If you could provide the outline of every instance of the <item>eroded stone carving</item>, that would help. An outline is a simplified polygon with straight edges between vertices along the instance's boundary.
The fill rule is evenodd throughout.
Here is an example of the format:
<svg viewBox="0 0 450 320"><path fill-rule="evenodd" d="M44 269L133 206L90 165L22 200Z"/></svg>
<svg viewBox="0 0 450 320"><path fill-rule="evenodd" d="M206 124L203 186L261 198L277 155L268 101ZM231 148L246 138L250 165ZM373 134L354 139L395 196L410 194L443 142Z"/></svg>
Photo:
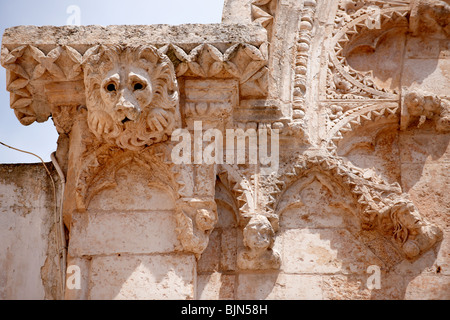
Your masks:
<svg viewBox="0 0 450 320"><path fill-rule="evenodd" d="M239 252L237 261L239 268L243 269L252 270L279 269L281 264L281 259L279 253L273 250L275 232L267 217L260 215L253 215L245 227L243 233L243 241L245 246L248 247Z"/></svg>
<svg viewBox="0 0 450 320"><path fill-rule="evenodd" d="M371 103L360 105L352 106L337 104L332 104L329 106L325 106L326 115L328 119L327 124L326 137L324 140L327 150L333 154L336 154L337 149L347 134L364 125L371 122L384 121L384 123L398 123L400 116L400 109L397 102L385 102L380 104L375 103ZM344 111L344 106L346 110Z"/></svg>
<svg viewBox="0 0 450 320"><path fill-rule="evenodd" d="M9 49L3 45L1 55L1 63L7 70L7 90L11 92L11 107L14 111L19 121L24 125L29 125L36 121L41 122L46 121L51 114L51 110L43 97L37 99L33 97L36 93L46 91L46 86L57 81L69 81L74 83L81 79L81 65L83 57L80 53L73 48L67 45L63 46L55 46L47 52L33 45L23 45ZM64 106L70 101L76 100L79 105L84 103L70 90L70 91L65 97ZM48 101L48 104L52 104L52 101Z"/></svg>
<svg viewBox="0 0 450 320"><path fill-rule="evenodd" d="M438 97L438 96L418 90L411 90L404 93L401 119L402 121L401 128L405 129L414 124L418 128L420 127L428 120L434 121L437 132L450 132L450 103L448 99Z"/></svg>
<svg viewBox="0 0 450 320"><path fill-rule="evenodd" d="M447 0L412 0L411 18L410 29L415 36L433 33L441 34L445 37L450 37L450 2Z"/></svg>
<svg viewBox="0 0 450 320"><path fill-rule="evenodd" d="M179 102L178 88L173 67L168 57L161 54L156 48L149 46L128 47L124 48L118 46L108 47L102 46L90 53L85 65L85 77L89 127L98 138L126 149L136 150L168 139L174 129L180 125Z"/></svg>
<svg viewBox="0 0 450 320"><path fill-rule="evenodd" d="M272 31L274 16L277 7L278 1L276 0L253 0L251 4L251 12L252 20L256 23L260 24L267 29L269 34L269 38L270 38Z"/></svg>
<svg viewBox="0 0 450 320"><path fill-rule="evenodd" d="M184 250L194 253L198 259L207 246L209 241L209 236L217 222L217 213L215 201L206 201L199 199L191 199L187 201L183 199L178 202L177 225L177 231Z"/></svg>
<svg viewBox="0 0 450 320"><path fill-rule="evenodd" d="M413 258L424 252L433 246L438 241L442 238L442 234L438 228L424 220L413 203L405 199L400 199L393 204L389 211L390 218L394 226L394 239L400 243L404 252L408 258Z"/></svg>

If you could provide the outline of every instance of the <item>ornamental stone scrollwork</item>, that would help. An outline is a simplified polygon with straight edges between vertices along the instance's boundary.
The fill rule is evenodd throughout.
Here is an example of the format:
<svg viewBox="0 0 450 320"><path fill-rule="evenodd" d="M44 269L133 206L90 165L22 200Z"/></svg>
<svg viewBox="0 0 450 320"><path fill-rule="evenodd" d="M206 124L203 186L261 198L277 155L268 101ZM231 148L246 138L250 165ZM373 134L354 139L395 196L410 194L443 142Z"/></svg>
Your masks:
<svg viewBox="0 0 450 320"><path fill-rule="evenodd" d="M268 55L267 43L256 45L248 43L233 43L230 45L217 47L211 44L201 44L189 50L184 49L175 44L166 45L158 49L161 52L166 54L171 60L175 68L177 77L186 76L206 78L212 77L217 78L235 78L239 80L241 97L265 97L268 91L267 82L268 75L267 71Z"/></svg>
<svg viewBox="0 0 450 320"><path fill-rule="evenodd" d="M268 55L266 32L262 27L252 26L250 33L239 26L219 27L210 32L216 34L225 33L229 38L206 43L202 41L185 42L176 29L168 41L166 31L149 27L147 31L153 43L133 42L128 36L115 44L89 40L89 36L68 40L74 33L67 26L60 29L67 34L65 41L54 40L49 42L29 44L27 35L21 41L15 36L21 33L20 28L11 31L12 42L4 41L1 54L2 65L8 70L7 85L12 97L11 105L22 124L29 125L35 121L42 122L52 116L59 133L67 136L80 133L80 138L71 144L77 145L69 156L69 177L74 183L68 186L66 193L72 195L66 206L65 222L70 226L71 212L87 212L92 199L103 190L117 187L116 172L133 161L147 170L156 184L173 195L176 207L177 234L183 249L199 257L208 244L209 236L218 218L214 204L214 195L208 185L215 182L214 166L175 165L170 161L171 135L174 130L185 125L184 120L200 120L207 115L215 114L219 120L233 121L233 108L239 107L241 97L263 97L267 95ZM201 96L206 82L216 83L219 90L208 96ZM28 33L49 33L45 41L57 34L42 28L32 28ZM180 81L183 87L183 111L180 110ZM91 27L93 32L105 32L101 27ZM74 134L70 133L75 122L77 127Z"/></svg>
<svg viewBox="0 0 450 320"><path fill-rule="evenodd" d="M63 83L70 83L76 87L82 78L82 70L81 65L83 57L77 50L67 45L54 47L51 50L47 51L33 45L22 45L9 49L5 46L2 47L1 56L1 63L7 70L7 90L11 92L11 107L14 111L19 121L24 125L29 125L36 121L41 122L46 121L51 114L51 106L53 102L50 97L45 95L46 91L52 92L52 88ZM68 105L72 102L76 105L83 104L83 98L71 90L67 86L65 89L69 89L65 94L62 89L56 95Z"/></svg>
<svg viewBox="0 0 450 320"><path fill-rule="evenodd" d="M215 202L210 200L206 201L199 199L180 199L177 206L177 231L184 250L194 253L198 259L208 245L209 240L209 236L216 224L218 219L216 206Z"/></svg>
<svg viewBox="0 0 450 320"><path fill-rule="evenodd" d="M208 294L211 273L215 278L225 248L231 262L219 281L233 281L233 292L248 291L241 285L255 274L264 281L280 273L279 279L300 279L305 272L291 266L301 261L287 258L287 247L302 241L299 235L311 236L304 229L351 229L358 243L373 235L395 258L392 267L405 258L413 262L429 250L437 254L437 245L444 235L434 223L440 219L432 210L420 212L430 198L415 194L417 181L408 170L427 177L429 166L448 160L407 153L408 146L437 134L439 142L447 142L450 129L450 98L441 84L434 94L432 81L441 77L448 65L448 51L436 53L448 45L448 3L436 0L335 0L331 1L309 0L230 0L246 10L248 24L193 26L130 26L14 29L7 32L1 51L1 63L7 70L7 89L11 94L11 106L22 125L45 121L51 117L59 133L67 182L64 199L64 221L71 234L80 237L74 230L86 228L98 216L105 216L103 234L108 234L110 217L120 216L115 229L134 222L133 217L142 217L141 226L151 226L162 232L156 235L145 228L129 228L132 240L137 233L153 235L135 242L150 243L161 235L167 236L171 246L131 252L119 246L107 254L102 251L103 239L98 237L99 254L89 264L110 259L122 263L130 257L151 262L143 269L151 269L154 261L168 261L177 267L188 261L187 273L194 289L187 293L190 298ZM254 152L251 142L258 129L270 135L270 150ZM434 57L411 56L414 48L420 46L423 34L431 35L436 46L424 51ZM317 279L346 277L347 273L335 266L321 274L315 271L307 277ZM403 71L420 62L430 68L431 80L421 70L408 73ZM347 253L328 239L319 239L331 243L334 263ZM238 135L233 135L233 145L225 145L227 130L244 132L243 144ZM275 170L260 161L277 154ZM209 256L215 259L210 269L197 269ZM183 150L175 139L175 131L183 131ZM211 148L198 159L198 149L220 145L221 150ZM245 162L229 160L228 151ZM257 153L260 163L246 162ZM180 162L174 161L174 149L179 151ZM274 292L284 286L277 281ZM304 217L312 224L298 223ZM232 231L232 237L223 236L225 231ZM324 225L311 220L326 220Z"/></svg>
<svg viewBox="0 0 450 320"><path fill-rule="evenodd" d="M245 247L240 249L237 256L237 266L243 270L276 270L280 268L281 264L280 254L273 247L275 239L275 235L279 227L279 221L278 216L266 212L262 213L258 213L257 202L256 196L252 186L254 183L251 178L247 178L243 168L238 168L224 164L219 167L218 177L223 184L231 191L235 198L238 209L238 224L242 229L243 243Z"/></svg>

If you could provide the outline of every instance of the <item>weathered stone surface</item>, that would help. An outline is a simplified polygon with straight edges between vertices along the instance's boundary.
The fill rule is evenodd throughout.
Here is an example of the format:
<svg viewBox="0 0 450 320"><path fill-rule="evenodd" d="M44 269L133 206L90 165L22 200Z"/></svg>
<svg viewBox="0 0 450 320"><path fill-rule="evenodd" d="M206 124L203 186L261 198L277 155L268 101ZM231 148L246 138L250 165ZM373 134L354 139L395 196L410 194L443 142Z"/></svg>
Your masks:
<svg viewBox="0 0 450 320"><path fill-rule="evenodd" d="M391 1L319 0L225 0L222 25L145 26L17 27L5 30L0 61L7 70L7 89L11 94L11 107L24 126L52 118L60 135L57 157L66 179L63 210L69 243L67 265L81 266L81 291L65 290L68 299L449 299L449 231L450 97L448 0ZM35 207L44 216L43 204L49 196L48 189L25 196L9 180L2 185L7 226L20 226L19 230L5 230L5 254L0 263L9 267L12 247L28 252L20 242L12 242L15 233L20 240ZM45 282L55 270L42 243L57 234L46 230L48 237L38 239L38 251L47 261L41 273ZM48 298L62 298L55 281L45 285ZM0 279L8 288L0 297L16 297L4 276ZM14 264L24 264L26 259L21 256ZM32 285L38 289L34 268Z"/></svg>
<svg viewBox="0 0 450 320"><path fill-rule="evenodd" d="M409 283L406 290L405 299L412 300L448 300L450 297L450 280L448 276L434 276L422 275L424 276L419 276L413 279Z"/></svg>
<svg viewBox="0 0 450 320"><path fill-rule="evenodd" d="M197 299L202 300L235 300L234 294L235 290L236 276L234 275L229 275L216 272L209 274L201 274L197 276Z"/></svg>
<svg viewBox="0 0 450 320"><path fill-rule="evenodd" d="M323 298L322 294L321 283L322 281L321 276L283 274L243 274L239 275L239 284L237 292L238 299L258 299L281 300L285 299L294 300L319 300Z"/></svg>
<svg viewBox="0 0 450 320"><path fill-rule="evenodd" d="M100 213L91 212L88 217L81 215L73 217L71 229L71 237L75 240L71 242L69 254L73 256L93 255L123 253L132 253L136 254L145 253L167 253L175 251L176 248L180 246L175 230L176 226L175 213L170 211L150 211L146 212L134 212L118 213L114 212Z"/></svg>
<svg viewBox="0 0 450 320"><path fill-rule="evenodd" d="M0 270L0 299L4 300L11 299L55 299L60 293L60 287L58 265L53 262L53 258L57 259L56 255L57 249L54 245L56 240L54 236L55 206L51 181L42 164L26 164L14 165L0 165ZM47 165L54 174L51 164L47 163ZM56 174L53 178L57 181Z"/></svg>
<svg viewBox="0 0 450 320"><path fill-rule="evenodd" d="M283 270L288 273L327 273L325 274L339 273L352 274L365 273L368 266L373 265L383 266L383 262L377 257L367 248L356 241L354 237L347 231L343 229L304 229L302 230L289 230L284 232L282 236L283 238L284 259ZM295 245L299 243L302 245Z"/></svg>
<svg viewBox="0 0 450 320"><path fill-rule="evenodd" d="M103 256L96 257L92 259L90 271L89 295L89 299L101 300L120 299L194 299L195 275L195 266L193 256L177 255L125 255Z"/></svg>
<svg viewBox="0 0 450 320"><path fill-rule="evenodd" d="M217 24L211 25L187 24L178 26L164 25L117 26L82 26L78 27L68 26L59 27L47 26L42 27L28 26L20 26L7 29L3 36L3 45L13 47L24 44L33 43L36 45L67 45L77 43L78 45L111 44L121 43L127 45L140 44L144 43L151 44L157 44L178 43L189 44L202 43L206 41L209 43L221 43L225 40L231 42L248 42L257 44L265 41L265 30L257 26L253 26L244 24Z"/></svg>

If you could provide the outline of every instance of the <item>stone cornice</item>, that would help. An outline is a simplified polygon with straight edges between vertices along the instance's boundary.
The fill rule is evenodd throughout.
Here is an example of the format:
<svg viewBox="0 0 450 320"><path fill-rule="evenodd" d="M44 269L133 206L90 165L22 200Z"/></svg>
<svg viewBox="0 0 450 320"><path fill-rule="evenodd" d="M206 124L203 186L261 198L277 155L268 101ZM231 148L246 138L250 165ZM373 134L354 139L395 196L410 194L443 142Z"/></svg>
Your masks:
<svg viewBox="0 0 450 320"><path fill-rule="evenodd" d="M235 78L243 88L242 93L254 97L253 91L262 98L267 90L266 84L268 55L266 30L262 26L237 24L221 25L217 24L207 25L190 25L175 26L164 25L142 26L118 26L46 27L24 26L9 28L4 32L1 55L1 64L8 70L7 89L12 93L11 106L22 124L29 125L35 121L44 122L63 106L76 106L85 105L85 98L83 90L83 71L86 60L100 47L119 46L123 47L150 46L158 49L160 53L169 57L178 77L185 76L208 78ZM73 88L77 88L75 92L71 92Z"/></svg>
<svg viewBox="0 0 450 320"><path fill-rule="evenodd" d="M3 36L3 45L9 49L28 44L32 44L36 46L51 45L73 45L90 47L99 44L110 45L114 44L131 45L141 45L146 44L160 46L170 43L180 45L197 45L201 43L217 44L236 43L247 43L258 46L267 41L266 30L260 26L256 25L232 24L187 24L178 26L166 25L125 25L99 26L95 25L89 26L64 26L60 27L50 26L19 26L6 29Z"/></svg>

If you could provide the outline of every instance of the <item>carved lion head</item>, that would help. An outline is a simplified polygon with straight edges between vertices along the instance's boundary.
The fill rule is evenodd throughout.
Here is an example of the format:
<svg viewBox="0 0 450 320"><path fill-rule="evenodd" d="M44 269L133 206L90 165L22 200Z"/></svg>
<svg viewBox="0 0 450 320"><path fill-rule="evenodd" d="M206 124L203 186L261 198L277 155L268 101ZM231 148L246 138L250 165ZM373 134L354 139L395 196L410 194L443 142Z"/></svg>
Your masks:
<svg viewBox="0 0 450 320"><path fill-rule="evenodd" d="M99 46L89 54L85 64L84 73L86 89L86 97L88 113L88 126L98 139L102 139L108 143L115 144L124 149L139 150L152 144L167 140L180 121L178 87L173 66L169 58L151 46L124 47L120 46Z"/></svg>

